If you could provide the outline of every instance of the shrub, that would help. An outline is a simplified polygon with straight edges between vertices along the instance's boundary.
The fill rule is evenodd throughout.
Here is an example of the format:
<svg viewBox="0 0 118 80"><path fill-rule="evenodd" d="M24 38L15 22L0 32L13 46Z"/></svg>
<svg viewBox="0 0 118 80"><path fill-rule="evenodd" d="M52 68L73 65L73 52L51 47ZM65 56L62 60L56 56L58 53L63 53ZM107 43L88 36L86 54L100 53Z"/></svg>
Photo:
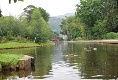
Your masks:
<svg viewBox="0 0 118 80"><path fill-rule="evenodd" d="M0 41L2 43L4 43L8 41L6 37L2 37Z"/></svg>
<svg viewBox="0 0 118 80"><path fill-rule="evenodd" d="M109 32L111 33L108 33L105 35L105 39L116 39L117 37L117 33L113 32Z"/></svg>
<svg viewBox="0 0 118 80"><path fill-rule="evenodd" d="M74 39L76 40L74 41L82 40L82 37L78 37Z"/></svg>
<svg viewBox="0 0 118 80"><path fill-rule="evenodd" d="M27 42L27 39L19 36L17 36L17 38L16 36L14 41L19 42L25 42L23 43Z"/></svg>

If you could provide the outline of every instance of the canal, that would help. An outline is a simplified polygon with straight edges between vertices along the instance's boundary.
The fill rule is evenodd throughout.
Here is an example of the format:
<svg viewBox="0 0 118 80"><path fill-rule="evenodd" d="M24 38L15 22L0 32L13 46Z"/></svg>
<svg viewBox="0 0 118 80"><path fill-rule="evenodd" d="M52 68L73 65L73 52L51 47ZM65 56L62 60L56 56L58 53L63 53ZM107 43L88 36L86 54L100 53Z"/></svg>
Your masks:
<svg viewBox="0 0 118 80"><path fill-rule="evenodd" d="M71 43L65 42L61 42L63 43L57 44L54 46L50 46L35 48L16 49L6 50L0 50L0 53L17 54L27 54L32 56L35 57L35 67L30 70L28 70L24 71L24 70L16 72L15 71L7 72L1 72L0 75L0 80L6 79L9 80L73 80L92 79L106 79L104 80L114 79L114 80L118 78L118 45L116 44L101 44L79 43L75 43L69 42Z"/></svg>

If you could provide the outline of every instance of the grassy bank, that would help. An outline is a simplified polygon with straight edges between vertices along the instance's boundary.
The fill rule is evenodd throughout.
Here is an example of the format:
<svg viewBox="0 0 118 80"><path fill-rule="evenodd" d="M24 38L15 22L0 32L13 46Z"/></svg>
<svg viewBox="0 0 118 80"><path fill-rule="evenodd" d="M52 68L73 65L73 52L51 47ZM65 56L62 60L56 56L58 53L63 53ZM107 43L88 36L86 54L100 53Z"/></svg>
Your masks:
<svg viewBox="0 0 118 80"><path fill-rule="evenodd" d="M19 54L15 55L17 54L0 54L0 72L2 70L2 66L12 66L10 65L15 66L16 66L18 62L19 59L24 57L24 55Z"/></svg>
<svg viewBox="0 0 118 80"><path fill-rule="evenodd" d="M52 42L48 42L39 44L32 42L18 43L20 42L8 42L4 43L0 43L0 49L10 49L23 48L28 48L33 47L46 46L54 44ZM19 59L24 57L23 53L22 55L20 54L0 54L0 72L2 68L2 66L6 66L5 65L7 66L12 65L16 66Z"/></svg>
<svg viewBox="0 0 118 80"><path fill-rule="evenodd" d="M0 43L0 48L10 48L23 47L28 47L35 46L39 46L39 44L31 42L22 43L16 42L8 42L4 43Z"/></svg>
<svg viewBox="0 0 118 80"><path fill-rule="evenodd" d="M34 47L43 46L52 45L54 43L50 42L42 43L38 44L33 42L27 42L23 43L15 42L7 42L5 43L0 43L0 49L6 49L19 48L25 48Z"/></svg>

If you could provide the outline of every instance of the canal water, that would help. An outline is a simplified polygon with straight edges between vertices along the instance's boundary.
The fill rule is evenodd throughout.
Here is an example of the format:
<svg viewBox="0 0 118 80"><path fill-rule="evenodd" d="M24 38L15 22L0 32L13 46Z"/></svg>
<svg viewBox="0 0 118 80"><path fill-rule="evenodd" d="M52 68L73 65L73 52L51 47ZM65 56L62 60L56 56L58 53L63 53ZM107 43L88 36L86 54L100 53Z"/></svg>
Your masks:
<svg viewBox="0 0 118 80"><path fill-rule="evenodd" d="M78 43L74 43L62 42L62 43L54 45L55 46L50 46L35 48L16 49L6 50L0 50L0 53L17 54L27 54L35 57L35 67L30 70L26 71L22 71L16 72L15 71L9 72L1 72L0 75L0 80L5 80L3 79L12 80L76 80L91 79L112 80L118 80L118 45L116 44L102 44Z"/></svg>

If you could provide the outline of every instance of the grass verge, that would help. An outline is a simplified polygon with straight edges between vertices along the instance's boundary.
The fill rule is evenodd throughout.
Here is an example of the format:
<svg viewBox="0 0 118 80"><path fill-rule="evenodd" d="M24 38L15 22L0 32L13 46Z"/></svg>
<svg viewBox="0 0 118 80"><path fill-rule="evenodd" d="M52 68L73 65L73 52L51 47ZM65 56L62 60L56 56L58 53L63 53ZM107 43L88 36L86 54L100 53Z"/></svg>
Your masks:
<svg viewBox="0 0 118 80"><path fill-rule="evenodd" d="M28 48L32 47L45 46L53 45L54 43L50 41L49 41L45 43L40 43L40 44L32 42L27 42L23 43L17 42L12 42L0 43L0 49L11 49L14 48L12 49L17 48L26 48L30 47Z"/></svg>
<svg viewBox="0 0 118 80"><path fill-rule="evenodd" d="M18 54L0 54L0 64L4 63L7 64L12 63L10 64L16 65L17 64L19 59L24 57L24 55Z"/></svg>
<svg viewBox="0 0 118 80"><path fill-rule="evenodd" d="M0 43L0 48L9 48L22 47L26 47L39 46L39 44L31 42L22 43L16 42L8 42L6 43Z"/></svg>
<svg viewBox="0 0 118 80"><path fill-rule="evenodd" d="M19 54L15 55L17 54L0 54L0 72L2 70L2 66L8 66L12 65L16 66L18 62L19 59L24 57L24 55Z"/></svg>
<svg viewBox="0 0 118 80"><path fill-rule="evenodd" d="M32 42L18 43L20 42L12 42L0 43L0 49L9 49L22 48L28 48L33 47L44 46L48 46L54 44L52 42L48 41L49 42L39 44ZM17 65L19 59L24 57L24 55L22 54L10 54L6 53L8 54L0 54L0 72L1 70L3 65Z"/></svg>

